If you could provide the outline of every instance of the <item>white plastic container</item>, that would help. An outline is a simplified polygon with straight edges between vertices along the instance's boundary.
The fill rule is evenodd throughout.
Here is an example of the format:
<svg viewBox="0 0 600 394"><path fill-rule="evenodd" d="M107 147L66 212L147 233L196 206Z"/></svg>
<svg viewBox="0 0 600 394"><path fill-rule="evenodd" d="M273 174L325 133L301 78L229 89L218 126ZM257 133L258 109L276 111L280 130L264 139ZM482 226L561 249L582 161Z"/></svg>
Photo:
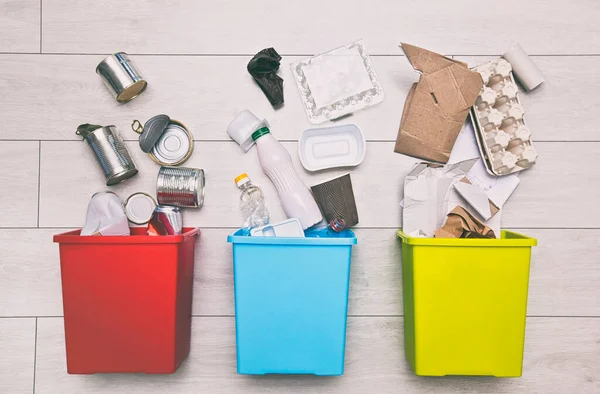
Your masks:
<svg viewBox="0 0 600 394"><path fill-rule="evenodd" d="M305 237L303 229L301 224L299 220L295 218L291 218L281 222L273 224L269 224L261 227L253 228L251 231L251 236L278 237Z"/></svg>
<svg viewBox="0 0 600 394"><path fill-rule="evenodd" d="M307 229L322 220L322 215L310 191L300 179L293 166L291 157L288 151L271 135L268 127L263 127L252 134L252 138L255 142L257 146L259 160L264 172L272 181L279 195L283 208L289 218L299 218L303 229Z"/></svg>
<svg viewBox="0 0 600 394"><path fill-rule="evenodd" d="M352 123L343 125L305 130L300 139L298 147L300 160L305 169L309 171L316 171L329 168L356 166L360 164L364 159L366 151L366 146L364 137L359 128Z"/></svg>

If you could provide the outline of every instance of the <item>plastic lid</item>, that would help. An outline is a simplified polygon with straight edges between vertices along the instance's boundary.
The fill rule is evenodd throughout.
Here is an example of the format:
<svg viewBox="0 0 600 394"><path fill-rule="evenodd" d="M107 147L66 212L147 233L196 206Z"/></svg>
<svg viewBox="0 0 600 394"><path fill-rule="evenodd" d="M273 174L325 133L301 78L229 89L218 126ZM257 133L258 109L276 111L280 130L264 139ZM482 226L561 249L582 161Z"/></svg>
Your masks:
<svg viewBox="0 0 600 394"><path fill-rule="evenodd" d="M259 129L252 133L252 137L253 141L255 141L261 137L267 134L270 134L270 131L268 127L263 127Z"/></svg>
<svg viewBox="0 0 600 394"><path fill-rule="evenodd" d="M238 187L239 187L248 182L250 182L250 180L247 174L246 173L242 173L235 178L234 181Z"/></svg>
<svg viewBox="0 0 600 394"><path fill-rule="evenodd" d="M227 128L227 133L241 148L244 152L248 152L250 148L254 145L254 141L252 138L252 134L261 127L268 126L268 124L265 120L261 120L248 110L244 110L236 115L236 116Z"/></svg>
<svg viewBox="0 0 600 394"><path fill-rule="evenodd" d="M145 193L139 192L131 195L127 200L125 204L125 212L129 221L135 224L141 225L147 223L151 219L152 215L156 208L157 204L153 197Z"/></svg>

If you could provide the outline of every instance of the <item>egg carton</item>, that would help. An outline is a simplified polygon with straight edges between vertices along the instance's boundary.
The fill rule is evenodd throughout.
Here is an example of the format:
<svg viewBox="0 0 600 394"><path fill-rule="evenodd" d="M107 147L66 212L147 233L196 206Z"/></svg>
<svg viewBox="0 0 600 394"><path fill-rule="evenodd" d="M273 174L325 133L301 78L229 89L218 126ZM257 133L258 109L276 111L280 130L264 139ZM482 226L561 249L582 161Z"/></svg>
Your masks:
<svg viewBox="0 0 600 394"><path fill-rule="evenodd" d="M506 175L527 169L533 165L538 155L532 144L530 131L524 120L524 110L521 104L511 65L504 59L497 60L474 67L473 70L479 72L483 80L483 87L480 94L471 110L471 120L476 131L477 141L488 172L494 175Z"/></svg>

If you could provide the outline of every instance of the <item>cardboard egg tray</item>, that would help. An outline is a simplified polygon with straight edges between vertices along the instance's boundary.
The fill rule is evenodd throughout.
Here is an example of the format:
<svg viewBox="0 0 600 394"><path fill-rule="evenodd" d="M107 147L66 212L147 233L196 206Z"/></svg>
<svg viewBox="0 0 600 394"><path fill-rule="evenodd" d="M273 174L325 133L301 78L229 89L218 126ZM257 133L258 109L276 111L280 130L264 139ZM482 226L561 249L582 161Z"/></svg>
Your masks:
<svg viewBox="0 0 600 394"><path fill-rule="evenodd" d="M524 111L519 99L518 88L513 77L511 64L502 58L498 60L474 67L473 70L479 72L483 80L483 87L480 94L471 110L471 117L476 133L478 144L488 172L494 175L506 175L526 169L532 166L538 155L532 144L530 132L523 119Z"/></svg>

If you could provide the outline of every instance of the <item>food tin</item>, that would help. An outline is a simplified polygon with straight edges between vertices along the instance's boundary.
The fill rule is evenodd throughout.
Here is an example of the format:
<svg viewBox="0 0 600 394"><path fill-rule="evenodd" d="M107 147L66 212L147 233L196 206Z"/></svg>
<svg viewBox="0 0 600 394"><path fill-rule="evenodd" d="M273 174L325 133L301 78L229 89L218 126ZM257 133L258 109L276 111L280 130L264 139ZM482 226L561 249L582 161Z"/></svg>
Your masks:
<svg viewBox="0 0 600 394"><path fill-rule="evenodd" d="M202 207L204 200L205 177L202 169L178 167L163 167L159 169L157 180L157 200L160 205L170 205L182 207L189 207L198 208Z"/></svg>
<svg viewBox="0 0 600 394"><path fill-rule="evenodd" d="M96 72L102 79L104 83L119 103L126 103L139 95L146 89L147 83L142 76L140 72L131 61L128 55L122 51L105 58L96 68Z"/></svg>
<svg viewBox="0 0 600 394"><path fill-rule="evenodd" d="M138 120L134 120L132 124L132 129L140 135L139 141L141 150L148 154L157 163L164 166L174 166L184 163L191 155L193 151L193 137L191 133L184 124L178 121L170 118L166 115L158 115L151 118L142 126Z"/></svg>
<svg viewBox="0 0 600 394"><path fill-rule="evenodd" d="M87 141L104 173L106 178L106 186L114 185L137 174L138 171L127 149L114 125L106 126L102 126L86 124L82 124L77 129L76 134L81 136Z"/></svg>
<svg viewBox="0 0 600 394"><path fill-rule="evenodd" d="M156 208L157 204L154 198L148 194L141 192L130 195L125 203L125 212L129 221L138 225L142 225L149 222Z"/></svg>
<svg viewBox="0 0 600 394"><path fill-rule="evenodd" d="M181 235L183 226L180 208L172 206L166 206L158 205L155 210L148 224L147 234L152 236L171 235Z"/></svg>

